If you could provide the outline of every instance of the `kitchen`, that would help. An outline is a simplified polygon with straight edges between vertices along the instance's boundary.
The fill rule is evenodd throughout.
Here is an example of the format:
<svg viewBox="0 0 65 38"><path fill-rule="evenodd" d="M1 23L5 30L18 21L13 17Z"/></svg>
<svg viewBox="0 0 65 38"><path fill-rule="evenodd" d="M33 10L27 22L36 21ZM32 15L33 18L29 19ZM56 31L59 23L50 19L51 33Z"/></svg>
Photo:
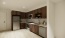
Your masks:
<svg viewBox="0 0 65 38"><path fill-rule="evenodd" d="M30 30L32 32L42 37L44 37L47 38L47 6L42 7L31 11L33 11L27 12L28 13L20 12L20 11L15 11L14 10L11 12L12 14L11 14L11 17L12 17L12 30L17 30L17 28L19 29L27 29ZM17 23L15 23L17 21L13 22L13 16L15 20L15 17L14 16L19 16L20 17L19 20L21 21L19 23L20 23L20 26L19 27L18 26L16 27L16 25L15 24L17 24ZM14 25L13 25L14 24Z"/></svg>

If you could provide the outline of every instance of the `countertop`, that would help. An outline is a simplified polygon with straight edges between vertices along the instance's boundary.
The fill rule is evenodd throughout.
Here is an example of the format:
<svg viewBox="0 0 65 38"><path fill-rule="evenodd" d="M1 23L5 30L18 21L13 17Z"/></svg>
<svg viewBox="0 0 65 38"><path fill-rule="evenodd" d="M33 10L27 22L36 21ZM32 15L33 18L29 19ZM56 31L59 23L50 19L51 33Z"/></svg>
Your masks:
<svg viewBox="0 0 65 38"><path fill-rule="evenodd" d="M33 24L27 24L30 25L35 25L40 27L47 28L47 25L39 24L35 24L31 23Z"/></svg>
<svg viewBox="0 0 65 38"><path fill-rule="evenodd" d="M47 25L35 23L27 23L25 24L32 25L36 25L40 27L47 28ZM22 21L21 23L23 23Z"/></svg>

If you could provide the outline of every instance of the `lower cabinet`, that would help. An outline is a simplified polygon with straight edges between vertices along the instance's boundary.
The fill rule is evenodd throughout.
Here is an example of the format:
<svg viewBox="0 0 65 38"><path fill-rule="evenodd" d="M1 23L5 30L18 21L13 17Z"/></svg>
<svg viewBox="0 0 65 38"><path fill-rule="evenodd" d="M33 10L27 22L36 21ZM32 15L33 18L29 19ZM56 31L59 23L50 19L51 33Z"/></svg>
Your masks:
<svg viewBox="0 0 65 38"><path fill-rule="evenodd" d="M47 28L46 27L42 27L35 25L31 25L33 24L29 25L30 31L42 37L47 38Z"/></svg>
<svg viewBox="0 0 65 38"><path fill-rule="evenodd" d="M29 25L30 31L38 35L39 35L39 26L35 25Z"/></svg>
<svg viewBox="0 0 65 38"><path fill-rule="evenodd" d="M21 23L20 28L21 29L25 29L26 27L26 23Z"/></svg>

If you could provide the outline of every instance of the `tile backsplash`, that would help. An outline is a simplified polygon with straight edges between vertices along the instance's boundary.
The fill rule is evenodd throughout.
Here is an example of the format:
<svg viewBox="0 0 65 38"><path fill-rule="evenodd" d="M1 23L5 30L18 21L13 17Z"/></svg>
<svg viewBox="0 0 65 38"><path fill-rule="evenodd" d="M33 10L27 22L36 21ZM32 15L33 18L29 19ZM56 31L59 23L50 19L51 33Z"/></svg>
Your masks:
<svg viewBox="0 0 65 38"><path fill-rule="evenodd" d="M44 20L47 24L47 19L21 19L21 22L24 23L32 22L37 23L43 24Z"/></svg>
<svg viewBox="0 0 65 38"><path fill-rule="evenodd" d="M47 22L47 19L28 19L27 22L31 22L43 24L43 21Z"/></svg>

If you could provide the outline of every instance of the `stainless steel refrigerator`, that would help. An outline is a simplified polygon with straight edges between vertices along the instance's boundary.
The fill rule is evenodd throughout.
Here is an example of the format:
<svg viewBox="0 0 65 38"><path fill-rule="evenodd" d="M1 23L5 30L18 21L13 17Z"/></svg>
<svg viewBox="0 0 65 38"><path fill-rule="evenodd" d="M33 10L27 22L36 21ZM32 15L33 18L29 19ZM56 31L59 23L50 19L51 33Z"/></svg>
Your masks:
<svg viewBox="0 0 65 38"><path fill-rule="evenodd" d="M13 16L13 30L19 30L20 28L20 17L18 16Z"/></svg>

